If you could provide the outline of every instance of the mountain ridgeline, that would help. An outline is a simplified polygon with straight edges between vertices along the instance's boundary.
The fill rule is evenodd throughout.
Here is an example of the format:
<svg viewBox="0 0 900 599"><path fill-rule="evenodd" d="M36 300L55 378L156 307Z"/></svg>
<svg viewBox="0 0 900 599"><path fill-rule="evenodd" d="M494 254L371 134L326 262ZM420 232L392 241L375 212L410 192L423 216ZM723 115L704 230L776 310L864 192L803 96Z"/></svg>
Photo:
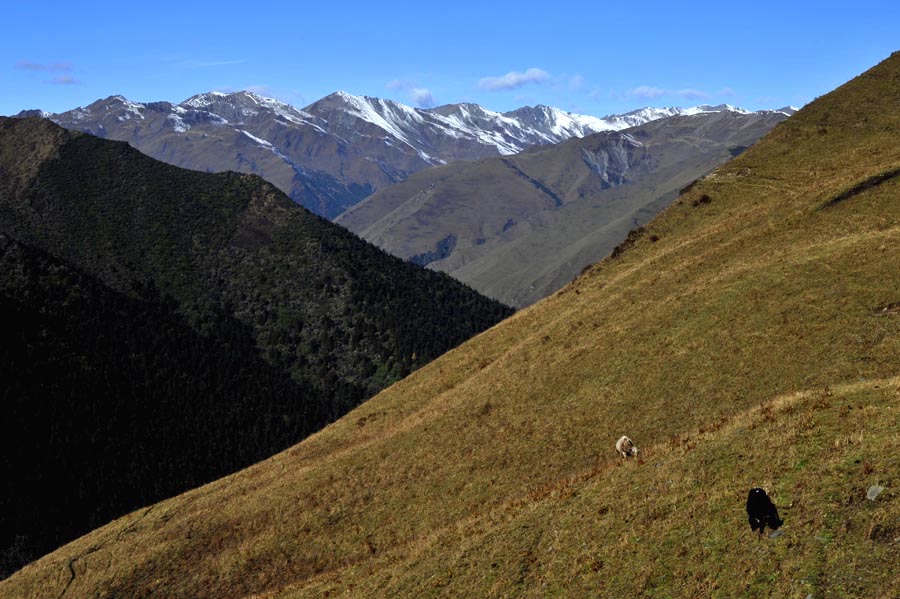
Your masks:
<svg viewBox="0 0 900 599"><path fill-rule="evenodd" d="M0 584L0 596L21 599L51 597L285 598L324 597L895 597L900 582L900 277L896 257L900 244L900 52L830 94L822 96L685 192L613 255L592 266L566 287L448 352L292 448L214 483L129 514L33 563ZM749 489L763 487L784 523L771 537L750 531L745 508ZM623 460L613 445L625 433L641 448L638 459Z"/></svg>
<svg viewBox="0 0 900 599"><path fill-rule="evenodd" d="M2 400L11 417L4 418L4 478L14 493L3 496L2 543L6 570L127 511L213 479L281 450L350 410L366 398L511 313L510 309L477 293L443 274L437 274L396 259L301 207L255 175L196 173L157 162L125 144L65 130L45 119L4 119L0 119L0 298L5 332Z"/></svg>
<svg viewBox="0 0 900 599"><path fill-rule="evenodd" d="M229 170L259 174L309 210L332 219L374 192L387 187L422 169L451 162L518 153L534 145L550 144L600 131L621 129L668 116L718 110L725 107L649 108L601 118L575 114L545 106L527 107L507 113L498 113L474 104L455 104L420 110L389 100L335 92L302 109L249 92L210 92L194 96L178 104L167 102L138 103L115 95L58 115L24 110L20 116L46 116L68 129L88 132L99 137L126 141L149 156L175 165L196 170L218 172Z"/></svg>

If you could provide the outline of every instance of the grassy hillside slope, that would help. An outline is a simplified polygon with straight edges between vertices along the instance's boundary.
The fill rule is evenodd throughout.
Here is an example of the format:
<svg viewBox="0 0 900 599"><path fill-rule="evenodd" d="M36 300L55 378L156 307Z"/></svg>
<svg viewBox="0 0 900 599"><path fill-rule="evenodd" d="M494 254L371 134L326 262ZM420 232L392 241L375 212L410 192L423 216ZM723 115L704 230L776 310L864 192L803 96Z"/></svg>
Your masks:
<svg viewBox="0 0 900 599"><path fill-rule="evenodd" d="M894 597L900 585L900 320L900 274L895 257L900 246L900 177L890 176L900 165L900 53L808 106L738 158L695 186L623 248L556 294L439 358L302 443L247 470L118 520L29 566L0 585L3 597L139 597L502 596L795 597ZM782 537L755 539L743 510L748 488L767 486L785 520ZM621 463L612 445L625 432L643 448L641 460ZM875 484L886 488L875 500L864 495Z"/></svg>

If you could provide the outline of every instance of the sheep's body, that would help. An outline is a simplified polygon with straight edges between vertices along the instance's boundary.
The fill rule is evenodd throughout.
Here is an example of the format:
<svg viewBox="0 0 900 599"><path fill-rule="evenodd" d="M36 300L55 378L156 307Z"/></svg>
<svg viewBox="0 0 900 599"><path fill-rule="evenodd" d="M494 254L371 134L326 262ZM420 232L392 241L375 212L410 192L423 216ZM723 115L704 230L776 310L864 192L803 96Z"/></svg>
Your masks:
<svg viewBox="0 0 900 599"><path fill-rule="evenodd" d="M634 457L638 455L638 449L630 438L626 436L622 436L616 443L615 447L618 453L622 455L623 459L627 459L629 457Z"/></svg>

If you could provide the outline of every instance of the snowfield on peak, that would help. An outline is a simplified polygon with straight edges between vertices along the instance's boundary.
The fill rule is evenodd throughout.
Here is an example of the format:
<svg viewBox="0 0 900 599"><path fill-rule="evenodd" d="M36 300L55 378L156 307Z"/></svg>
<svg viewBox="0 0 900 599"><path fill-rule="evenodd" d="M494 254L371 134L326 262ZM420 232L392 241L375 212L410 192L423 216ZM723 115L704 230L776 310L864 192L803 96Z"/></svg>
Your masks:
<svg viewBox="0 0 900 599"><path fill-rule="evenodd" d="M313 128L317 133L334 136L339 142L351 145L368 137L387 147L414 157L425 166L443 164L456 160L515 154L535 145L550 144L605 131L618 131L666 117L725 111L748 115L750 111L730 105L656 108L646 107L622 114L613 114L602 117L579 114L544 105L528 106L504 113L496 112L472 103L450 104L427 109L411 107L395 101L338 91L302 109L282 101L249 91L229 92L212 91L192 96L178 104L164 103L170 112L167 119L177 133L186 133L197 120L191 112L209 113L200 120L246 127L249 120L273 118L281 125ZM117 120L144 119L148 105L131 101L121 96L113 96L106 101L106 110L121 107ZM65 114L80 122L89 118L90 108L80 108ZM774 110L789 115L796 111L792 106ZM261 131L253 131L256 137L267 141Z"/></svg>
<svg viewBox="0 0 900 599"><path fill-rule="evenodd" d="M228 94L216 91L212 91L206 93L194 95L179 104L179 105L194 108L204 108L221 98L228 97Z"/></svg>
<svg viewBox="0 0 900 599"><path fill-rule="evenodd" d="M505 113L495 112L476 104L466 103L444 105L429 109L415 108L389 100L355 95L342 91L338 91L306 107L303 111L328 121L327 129L347 139L362 136L391 137L396 140L392 147L404 147L430 164L439 164L459 158L441 153L442 142L457 148L462 144L469 144L481 150L475 152L475 157L516 154L532 146L560 142L573 137L580 137L605 131L625 129L670 116L726 111L747 115L750 111L728 105L681 108L644 108L620 115L609 115L602 118L568 112L555 107L541 105L521 108Z"/></svg>

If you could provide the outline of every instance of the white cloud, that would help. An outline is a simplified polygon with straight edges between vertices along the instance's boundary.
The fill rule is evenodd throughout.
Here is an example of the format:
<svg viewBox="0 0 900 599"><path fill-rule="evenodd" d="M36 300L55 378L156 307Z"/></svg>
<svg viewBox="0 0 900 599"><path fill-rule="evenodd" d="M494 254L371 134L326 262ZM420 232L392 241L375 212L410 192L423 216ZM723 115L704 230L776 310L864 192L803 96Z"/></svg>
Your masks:
<svg viewBox="0 0 900 599"><path fill-rule="evenodd" d="M436 103L433 93L428 89L419 87L411 80L398 78L390 81L385 84L386 88L397 91L406 91L409 99L417 108L428 108L433 107Z"/></svg>
<svg viewBox="0 0 900 599"><path fill-rule="evenodd" d="M38 63L26 60L21 60L15 64L15 68L28 71L43 72L68 72L73 70L72 64L68 62L60 62L44 64L45 63ZM71 85L80 83L80 81L71 75L61 74L43 82L56 85Z"/></svg>
<svg viewBox="0 0 900 599"><path fill-rule="evenodd" d="M305 95L301 91L297 90L292 90L288 96L293 100L289 102L295 106L303 106L307 104L307 99Z"/></svg>
<svg viewBox="0 0 900 599"><path fill-rule="evenodd" d="M46 64L37 63L25 60L21 60L16 64L16 68L34 71L72 71L72 64L68 62L62 62Z"/></svg>
<svg viewBox="0 0 900 599"><path fill-rule="evenodd" d="M627 95L651 99L666 95L669 93L668 91L657 87L643 85L630 89L626 93Z"/></svg>
<svg viewBox="0 0 900 599"><path fill-rule="evenodd" d="M539 83L545 81L550 78L550 74L543 70L538 68L530 68L523 72L512 71L498 77L484 77L478 82L478 87L487 91L494 91L509 90L518 88L529 83Z"/></svg>
<svg viewBox="0 0 900 599"><path fill-rule="evenodd" d="M183 62L180 66L191 69L202 68L206 68L242 64L248 62L244 59L239 59L237 60L202 61L191 60Z"/></svg>
<svg viewBox="0 0 900 599"><path fill-rule="evenodd" d="M27 70L33 70L38 71L43 70L47 70L46 65L35 63L28 61L23 60L16 63L16 68Z"/></svg>
<svg viewBox="0 0 900 599"><path fill-rule="evenodd" d="M707 99L709 98L709 94L699 90L687 88L675 91L673 95L689 100L696 100Z"/></svg>
<svg viewBox="0 0 900 599"><path fill-rule="evenodd" d="M430 90L423 88L414 88L410 90L410 96L417 107L424 108L429 108L434 106L436 102L432 93Z"/></svg>
<svg viewBox="0 0 900 599"><path fill-rule="evenodd" d="M579 74L569 77L569 88L574 91L580 90L584 86L585 82L585 78Z"/></svg>
<svg viewBox="0 0 900 599"><path fill-rule="evenodd" d="M625 91L627 96L649 99L653 99L665 96L672 96L688 100L703 100L711 98L711 94L703 91L691 88L673 89L668 89L651 86L643 85ZM733 91L729 88L725 88L717 95L733 95Z"/></svg>
<svg viewBox="0 0 900 599"><path fill-rule="evenodd" d="M249 85L244 88L244 90L261 96L268 97L273 97L274 93L271 87L267 85L261 84L257 84L255 85Z"/></svg>

